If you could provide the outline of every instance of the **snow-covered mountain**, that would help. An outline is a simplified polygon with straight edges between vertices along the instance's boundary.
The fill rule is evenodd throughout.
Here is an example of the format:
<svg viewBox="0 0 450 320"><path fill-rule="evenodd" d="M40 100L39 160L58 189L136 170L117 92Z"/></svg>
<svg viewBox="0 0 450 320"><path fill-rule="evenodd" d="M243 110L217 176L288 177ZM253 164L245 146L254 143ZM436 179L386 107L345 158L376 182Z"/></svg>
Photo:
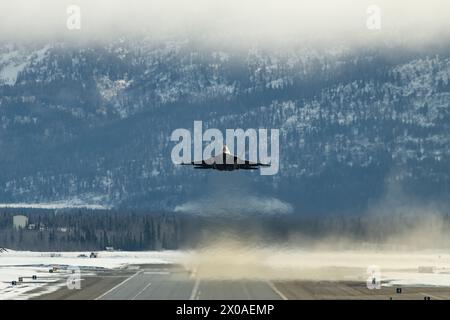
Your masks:
<svg viewBox="0 0 450 320"><path fill-rule="evenodd" d="M233 183L216 181L239 179L245 191L261 197L269 195L301 212L326 212L332 210L360 210L383 194L387 181L398 181L411 194L421 197L447 199L450 188L450 49L409 50L398 48L369 48L356 50L343 47L324 49L299 47L281 51L269 51L253 46L243 50L198 47L194 42L187 40L154 41L150 39L121 38L106 45L89 46L58 42L42 45L2 44L0 50L0 203L47 203L85 199L86 203L108 206L172 209L219 185L236 187ZM280 173L270 177L246 172L227 176L175 167L169 157L174 143L170 141L170 133L177 128L192 128L194 120L201 120L210 128L280 128Z"/></svg>

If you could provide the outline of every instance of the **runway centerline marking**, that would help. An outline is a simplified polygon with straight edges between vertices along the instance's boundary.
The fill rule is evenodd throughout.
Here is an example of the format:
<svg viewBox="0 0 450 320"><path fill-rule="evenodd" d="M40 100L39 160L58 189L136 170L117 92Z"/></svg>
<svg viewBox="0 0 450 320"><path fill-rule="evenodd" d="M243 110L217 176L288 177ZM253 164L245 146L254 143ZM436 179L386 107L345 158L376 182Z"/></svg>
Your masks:
<svg viewBox="0 0 450 320"><path fill-rule="evenodd" d="M246 295L248 300L251 300L251 296L246 284L245 283L241 283L241 285L245 294Z"/></svg>
<svg viewBox="0 0 450 320"><path fill-rule="evenodd" d="M95 298L95 300L99 300L103 298L105 296L118 288L123 285L127 282L135 277L139 274L142 273L142 270L137 272L134 275L126 279L117 285L112 288L101 295L99 297Z"/></svg>
<svg viewBox="0 0 450 320"><path fill-rule="evenodd" d="M282 298L282 300L288 300L288 299L282 292L278 290L274 284L270 281L267 281L267 283L271 288L274 292Z"/></svg>
<svg viewBox="0 0 450 320"><path fill-rule="evenodd" d="M148 288L151 284L152 283L148 283L145 287L136 294L131 300L134 300Z"/></svg>
<svg viewBox="0 0 450 320"><path fill-rule="evenodd" d="M189 300L195 300L196 298L197 293L199 288L200 283L200 279L198 278L197 278L191 293Z"/></svg>

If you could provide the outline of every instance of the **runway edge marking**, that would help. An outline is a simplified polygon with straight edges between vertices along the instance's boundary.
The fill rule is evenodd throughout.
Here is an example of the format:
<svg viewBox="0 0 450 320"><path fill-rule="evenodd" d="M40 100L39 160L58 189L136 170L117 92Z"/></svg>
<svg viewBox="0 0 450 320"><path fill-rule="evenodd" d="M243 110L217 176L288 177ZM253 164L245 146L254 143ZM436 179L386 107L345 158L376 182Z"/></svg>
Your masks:
<svg viewBox="0 0 450 320"><path fill-rule="evenodd" d="M99 296L100 297L95 298L95 300L99 300L101 299L108 294L124 284L135 277L139 274L143 272L142 270L141 270L137 272L132 276L126 279L112 288L107 291Z"/></svg>
<svg viewBox="0 0 450 320"><path fill-rule="evenodd" d="M146 286L135 295L131 300L134 300L148 288L151 284L150 281Z"/></svg>
<svg viewBox="0 0 450 320"><path fill-rule="evenodd" d="M279 295L282 299L283 300L288 300L288 298L279 290L276 287L271 281L267 281L267 283L275 293Z"/></svg>

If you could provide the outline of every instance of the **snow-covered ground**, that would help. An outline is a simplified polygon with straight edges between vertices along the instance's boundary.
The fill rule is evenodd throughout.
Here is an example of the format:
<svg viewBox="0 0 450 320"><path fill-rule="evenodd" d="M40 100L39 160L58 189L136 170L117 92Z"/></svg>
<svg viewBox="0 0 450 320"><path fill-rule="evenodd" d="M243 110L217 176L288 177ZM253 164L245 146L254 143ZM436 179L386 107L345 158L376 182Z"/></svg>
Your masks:
<svg viewBox="0 0 450 320"><path fill-rule="evenodd" d="M383 286L394 286L417 287L450 287L450 270L437 270L432 273L405 272L390 272L385 274Z"/></svg>
<svg viewBox="0 0 450 320"><path fill-rule="evenodd" d="M31 52L26 52L7 46L2 49L6 49L6 52L0 52L0 84L4 84L12 86L16 84L17 79L20 73L27 67L32 64L36 64L40 62L45 58L50 47L51 46L47 45L42 48L38 50Z"/></svg>
<svg viewBox="0 0 450 320"><path fill-rule="evenodd" d="M90 252L43 252L15 251L10 250L0 253L0 299L27 299L44 292L50 292L56 290L65 283L57 280L63 280L68 278L71 273L70 267L78 267L83 270L84 275L88 272L93 271L97 268L122 268L134 264L157 264L172 263L178 261L182 258L183 253L179 251L155 251L141 252L103 251L97 252L97 258L89 258ZM23 282L16 285L12 285L12 281L18 281L18 277L24 277ZM58 267L58 271L53 273L48 272L54 267ZM33 275L37 276L36 280L31 279ZM41 289L38 294L35 289ZM85 255L88 257L80 257L80 255Z"/></svg>

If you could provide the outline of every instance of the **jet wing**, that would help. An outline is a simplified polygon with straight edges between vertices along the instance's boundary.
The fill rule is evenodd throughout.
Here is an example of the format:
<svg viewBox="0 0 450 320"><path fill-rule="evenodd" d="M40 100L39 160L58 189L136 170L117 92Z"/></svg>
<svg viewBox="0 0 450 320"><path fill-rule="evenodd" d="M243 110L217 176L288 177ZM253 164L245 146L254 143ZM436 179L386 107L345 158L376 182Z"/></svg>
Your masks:
<svg viewBox="0 0 450 320"><path fill-rule="evenodd" d="M189 163L182 163L179 165L193 165L194 167L194 169L212 169L213 167L213 165L212 164L208 164L204 161L193 161Z"/></svg>
<svg viewBox="0 0 450 320"><path fill-rule="evenodd" d="M226 157L225 161L229 161L226 163L233 164L235 169L252 170L258 169L260 166L267 167L271 165L267 164L255 162L252 162L248 160L244 160L236 156L232 155L226 155Z"/></svg>
<svg viewBox="0 0 450 320"><path fill-rule="evenodd" d="M250 162L252 161L240 159L239 157L229 154L222 153L214 157L209 158L205 160L199 161L193 161L189 163L181 163L181 165L193 165L195 169L213 169L216 164L221 164L232 165L235 169L252 170L258 169L260 167L269 167L269 164Z"/></svg>
<svg viewBox="0 0 450 320"><path fill-rule="evenodd" d="M238 167L243 169L248 168L256 168L261 166L265 167L269 167L270 166L269 164L250 162L252 161L246 160L240 159L240 158L236 156L231 156L235 159L234 160L233 162L239 166L241 167Z"/></svg>

